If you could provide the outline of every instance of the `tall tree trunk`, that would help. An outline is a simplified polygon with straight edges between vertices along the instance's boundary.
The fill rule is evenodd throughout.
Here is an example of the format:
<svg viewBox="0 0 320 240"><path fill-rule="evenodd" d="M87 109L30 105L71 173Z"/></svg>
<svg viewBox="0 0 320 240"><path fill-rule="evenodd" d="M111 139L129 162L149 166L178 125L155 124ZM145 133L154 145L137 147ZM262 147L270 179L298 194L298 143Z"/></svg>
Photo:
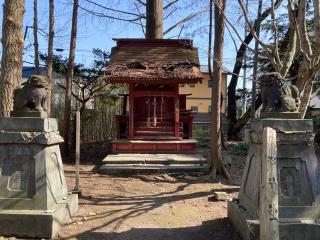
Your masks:
<svg viewBox="0 0 320 240"><path fill-rule="evenodd" d="M33 27L34 45L34 58L35 70L35 74L40 74L39 59L39 52L38 35L38 25L37 8L37 0L34 0L34 12Z"/></svg>
<svg viewBox="0 0 320 240"><path fill-rule="evenodd" d="M259 45L258 41L255 41L255 47L254 62L253 71L252 90L251 109L251 118L252 120L255 119L256 106L255 101L256 103L257 81L258 62L259 52ZM262 5L263 4L262 0L259 0L258 7L257 19L260 19L261 17ZM256 26L256 31L257 37L260 37L260 22L258 22Z"/></svg>
<svg viewBox="0 0 320 240"><path fill-rule="evenodd" d="M162 39L163 37L163 0L147 0L146 5L146 38L149 39Z"/></svg>
<svg viewBox="0 0 320 240"><path fill-rule="evenodd" d="M221 91L221 86L222 78L221 69L223 57L224 33L224 13L226 5L226 0L216 0L214 9L215 23L215 32L214 47L213 74L213 79L212 96L211 105L213 110L212 113L211 145L211 175L214 179L217 173L221 173L227 177L229 177L228 173L225 170L222 158L221 147L221 124L220 107L221 97L220 99Z"/></svg>
<svg viewBox="0 0 320 240"><path fill-rule="evenodd" d="M3 7L2 39L2 56L1 65L0 88L0 117L10 117L10 112L13 108L13 90L19 86L21 82L22 74L22 61L24 40L23 37L23 26L24 4L24 0L5 0Z"/></svg>
<svg viewBox="0 0 320 240"><path fill-rule="evenodd" d="M243 59L245 55L246 49L248 44L252 41L253 37L251 33L249 33L244 40L244 41L240 46L237 52L236 57L236 61L233 70L233 74L231 78L231 80L228 86L228 91L227 95L228 99L227 116L228 124L228 138L232 140L232 130L234 125L237 121L237 111L236 94L236 90L238 82L238 78L243 64Z"/></svg>
<svg viewBox="0 0 320 240"><path fill-rule="evenodd" d="M73 4L72 25L70 43L69 55L68 70L67 68L66 86L65 103L64 116L64 152L67 157L69 154L69 131L70 123L71 107L72 85L73 76L74 72L75 52L76 46L77 28L78 6L78 0L73 0Z"/></svg>
<svg viewBox="0 0 320 240"><path fill-rule="evenodd" d="M50 89L49 87L48 98L48 114L50 117L51 112L51 108L52 88L52 63L53 51L54 31L54 0L49 0L49 30L48 49L47 68L47 72L49 83Z"/></svg>
<svg viewBox="0 0 320 240"><path fill-rule="evenodd" d="M80 113L81 117L83 113L86 109L86 100L85 102L81 102L81 106L79 112L80 110Z"/></svg>

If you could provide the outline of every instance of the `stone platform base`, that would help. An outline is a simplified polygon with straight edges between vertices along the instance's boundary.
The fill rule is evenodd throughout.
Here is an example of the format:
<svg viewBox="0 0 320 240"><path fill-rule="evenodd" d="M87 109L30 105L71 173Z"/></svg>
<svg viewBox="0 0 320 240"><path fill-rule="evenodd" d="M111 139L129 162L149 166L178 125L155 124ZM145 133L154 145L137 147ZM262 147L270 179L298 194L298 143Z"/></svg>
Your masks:
<svg viewBox="0 0 320 240"><path fill-rule="evenodd" d="M279 227L280 229L280 240L320 240L320 221L316 221L313 219L298 218L292 219L294 218L287 219L281 218ZM259 220L253 219L249 216L248 212L238 203L229 201L228 204L228 216L232 223L235 229L241 236L243 240L259 240Z"/></svg>
<svg viewBox="0 0 320 240"><path fill-rule="evenodd" d="M132 153L130 154L120 153L118 154L111 154L106 157L102 162L103 165L98 170L100 173L114 175L129 174L127 175L140 174L161 174L165 173L198 172L205 172L209 171L209 167L206 158L199 154L174 154L170 153L166 154L144 154Z"/></svg>
<svg viewBox="0 0 320 240"><path fill-rule="evenodd" d="M78 204L78 196L74 194L68 196L67 200L63 203L57 204L55 209L49 211L37 210L0 210L0 236L13 236L17 237L30 238L46 238L50 239L55 237L59 229L70 220L73 215L77 212Z"/></svg>

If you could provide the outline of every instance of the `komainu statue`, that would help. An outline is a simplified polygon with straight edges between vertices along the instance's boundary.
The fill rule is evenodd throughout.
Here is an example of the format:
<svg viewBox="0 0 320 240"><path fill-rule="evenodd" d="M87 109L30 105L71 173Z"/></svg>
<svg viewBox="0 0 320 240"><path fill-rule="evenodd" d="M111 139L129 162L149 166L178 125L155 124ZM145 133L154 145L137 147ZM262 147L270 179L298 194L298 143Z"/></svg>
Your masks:
<svg viewBox="0 0 320 240"><path fill-rule="evenodd" d="M48 93L49 85L47 77L39 75L31 75L27 81L28 82L22 83L22 87L15 89L14 94L14 111L20 112L33 111L48 111Z"/></svg>
<svg viewBox="0 0 320 240"><path fill-rule="evenodd" d="M262 103L262 112L298 112L300 104L299 91L297 87L293 85L289 85L278 73L269 73L262 75L259 79L261 91Z"/></svg>

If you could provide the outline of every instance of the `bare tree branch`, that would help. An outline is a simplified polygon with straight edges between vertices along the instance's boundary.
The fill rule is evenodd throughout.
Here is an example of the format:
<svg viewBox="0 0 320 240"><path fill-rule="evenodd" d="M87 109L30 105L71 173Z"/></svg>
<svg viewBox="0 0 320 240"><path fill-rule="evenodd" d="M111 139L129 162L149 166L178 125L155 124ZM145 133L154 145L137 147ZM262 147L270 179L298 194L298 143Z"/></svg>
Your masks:
<svg viewBox="0 0 320 240"><path fill-rule="evenodd" d="M279 52L278 35L278 28L276 24L276 21L275 12L273 0L271 0L271 14L272 24L274 35L274 57L276 62L281 66L278 67L282 68L282 64L280 58Z"/></svg>
<svg viewBox="0 0 320 240"><path fill-rule="evenodd" d="M79 8L95 16L101 17L108 18L121 21L129 22L133 24L139 25L140 27L140 23L135 22L137 21L141 18L128 19L125 19L116 17L109 15L108 15L101 13L95 12L87 9L79 5Z"/></svg>
<svg viewBox="0 0 320 240"><path fill-rule="evenodd" d="M179 39L181 34L183 30L185 25L182 25L182 26L179 33L177 37Z"/></svg>
<svg viewBox="0 0 320 240"><path fill-rule="evenodd" d="M202 13L207 12L204 10L200 11L199 11L195 13L189 15L178 22L169 28L165 31L164 31L163 35L166 35L167 34L174 29L179 26L189 21L193 18L201 14Z"/></svg>
<svg viewBox="0 0 320 240"><path fill-rule="evenodd" d="M314 16L315 21L314 22L314 32L316 40L315 41L316 46L315 51L318 53L320 53L320 21L320 4L319 0L313 0Z"/></svg>
<svg viewBox="0 0 320 240"><path fill-rule="evenodd" d="M171 15L178 9L176 8L175 7L172 11L167 14L164 18L164 21L166 19Z"/></svg>
<svg viewBox="0 0 320 240"><path fill-rule="evenodd" d="M236 41L232 34L232 33L228 25L225 25L230 37L231 37L232 40L235 48L235 51L237 51L238 47L236 43Z"/></svg>
<svg viewBox="0 0 320 240"><path fill-rule="evenodd" d="M82 101L81 97L80 99L78 95L73 92L71 92L72 95L75 99L76 97L76 101L77 99L79 102L83 102ZM66 90L66 87L63 85L59 83L57 83L58 86L63 89Z"/></svg>
<svg viewBox="0 0 320 240"><path fill-rule="evenodd" d="M256 34L255 28L252 21L250 19L249 15L245 6L242 0L238 0L238 2L244 14L245 19L249 28L249 29L256 41L258 41L259 45L260 45L269 53L273 51L274 46L270 45L271 44L266 44L259 39Z"/></svg>
<svg viewBox="0 0 320 240"><path fill-rule="evenodd" d="M144 6L146 6L146 3L141 0L137 0L137 2L138 2Z"/></svg>
<svg viewBox="0 0 320 240"><path fill-rule="evenodd" d="M308 55L311 56L312 54L312 50L310 40L307 33L306 18L306 11L307 1L305 0L300 0L299 3L298 11L297 24L299 36L300 37L301 49L302 50Z"/></svg>
<svg viewBox="0 0 320 240"><path fill-rule="evenodd" d="M164 5L164 10L168 9L168 8L180 0L173 0L173 1L169 3L165 6Z"/></svg>
<svg viewBox="0 0 320 240"><path fill-rule="evenodd" d="M146 34L145 27L142 22L142 20L140 17L139 21L141 29L145 37ZM139 14L141 14L140 11L139 6L135 3L136 8Z"/></svg>
<svg viewBox="0 0 320 240"><path fill-rule="evenodd" d="M241 38L240 34L234 25L234 23L233 25L225 14L224 11L220 10L222 13L226 22L232 29L235 33L238 38L242 43L243 44L251 51L254 52L256 51L250 47L244 40L243 42L242 36ZM216 0L214 0L214 2L218 7L219 9L219 5Z"/></svg>
<svg viewBox="0 0 320 240"><path fill-rule="evenodd" d="M146 18L145 15L141 14L137 14L132 12L129 12L121 10L108 7L102 5L97 3L90 0L83 0L97 6L106 10L107 10L111 11L125 14L135 16L139 18Z"/></svg>

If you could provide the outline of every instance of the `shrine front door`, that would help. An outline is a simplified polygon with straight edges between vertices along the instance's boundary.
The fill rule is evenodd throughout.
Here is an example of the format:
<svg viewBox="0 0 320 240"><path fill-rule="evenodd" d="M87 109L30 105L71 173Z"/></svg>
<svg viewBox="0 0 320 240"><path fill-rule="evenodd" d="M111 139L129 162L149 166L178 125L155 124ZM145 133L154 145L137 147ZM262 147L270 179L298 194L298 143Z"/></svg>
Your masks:
<svg viewBox="0 0 320 240"><path fill-rule="evenodd" d="M134 122L143 122L148 127L155 127L160 126L164 123L170 122L174 121L175 112L174 103L174 97L156 96L148 96L144 97L139 97L135 98L134 105Z"/></svg>

